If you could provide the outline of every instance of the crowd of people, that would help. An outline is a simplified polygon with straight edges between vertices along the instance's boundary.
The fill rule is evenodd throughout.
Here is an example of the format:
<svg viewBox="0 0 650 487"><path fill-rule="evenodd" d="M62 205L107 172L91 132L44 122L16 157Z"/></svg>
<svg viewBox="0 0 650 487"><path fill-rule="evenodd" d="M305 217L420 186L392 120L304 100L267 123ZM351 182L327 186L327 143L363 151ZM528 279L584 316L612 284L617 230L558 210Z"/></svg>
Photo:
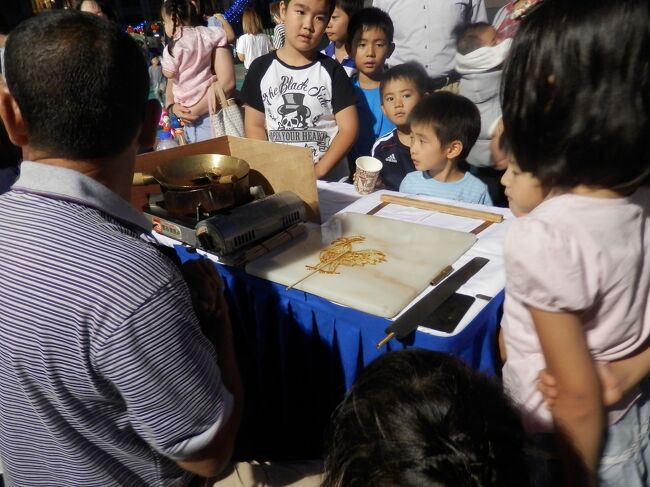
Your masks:
<svg viewBox="0 0 650 487"><path fill-rule="evenodd" d="M504 243L506 294L499 343L503 362L502 383L483 377L449 355L415 350L387 353L364 370L332 417L323 460L305 464L238 462L231 458L245 401L222 284L214 266L201 260L181 265L157 246L146 219L129 204L136 154L153 144L162 106L185 121L185 138L191 143L212 137L208 90L216 82L229 94L235 93L232 28L221 15L204 17L200 0L164 0L161 15L168 41L160 58L148 70L139 45L116 24L107 2L83 0L78 11L48 11L22 22L3 40L0 115L3 123L0 210L0 451L6 485L183 485L466 486L647 486L650 463L650 240L650 150L645 140L650 132L650 6L646 0L516 0L505 5L489 25L482 1L375 0L370 8L350 0L284 0L270 7L276 27L272 41L262 32L259 12L247 9L236 53L248 70L240 93L246 137L311 148L316 178L334 181L349 179L356 156L371 155L383 162L379 187L479 204L508 204L514 216ZM46 31L49 41L34 49Z"/></svg>

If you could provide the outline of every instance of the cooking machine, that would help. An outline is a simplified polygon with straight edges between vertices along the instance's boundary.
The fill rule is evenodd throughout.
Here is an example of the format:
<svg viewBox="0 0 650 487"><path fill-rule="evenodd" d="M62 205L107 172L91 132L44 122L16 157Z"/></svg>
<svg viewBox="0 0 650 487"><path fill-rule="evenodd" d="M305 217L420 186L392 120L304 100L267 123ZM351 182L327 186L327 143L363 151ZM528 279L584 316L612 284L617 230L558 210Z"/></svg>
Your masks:
<svg viewBox="0 0 650 487"><path fill-rule="evenodd" d="M173 159L158 166L153 174L135 173L134 185L160 183L161 193L150 195L148 204L144 209L144 214L152 223L155 231L194 247L206 250L234 263L241 263L304 232L302 223L306 221L306 209L302 200L292 192L286 191L266 196L260 186L249 187L249 166L245 161L230 156L207 154Z"/></svg>

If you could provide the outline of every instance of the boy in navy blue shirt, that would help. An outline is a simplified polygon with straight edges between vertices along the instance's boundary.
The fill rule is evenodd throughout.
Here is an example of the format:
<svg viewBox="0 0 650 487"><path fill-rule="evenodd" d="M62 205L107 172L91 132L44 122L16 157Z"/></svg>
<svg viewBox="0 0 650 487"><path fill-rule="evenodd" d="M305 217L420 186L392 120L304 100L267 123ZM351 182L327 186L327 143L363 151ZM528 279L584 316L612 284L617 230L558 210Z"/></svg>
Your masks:
<svg viewBox="0 0 650 487"><path fill-rule="evenodd" d="M372 156L381 161L383 165L380 175L381 182L386 189L397 191L406 174L415 170L410 154L411 132L408 118L414 106L425 96L428 89L429 78L424 68L415 62L411 62L394 66L387 71L380 83L381 103L382 111L397 128L379 138L372 147Z"/></svg>
<svg viewBox="0 0 650 487"><path fill-rule="evenodd" d="M381 108L380 83L385 70L385 62L394 50L393 37L393 25L389 15L379 9L371 7L359 10L350 20L348 27L348 36L349 50L355 62L357 69L357 74L353 79L356 92L356 103L359 119L359 135L350 153L350 160L352 164L357 157L370 155L373 145L379 136L384 135L396 127L383 112Z"/></svg>

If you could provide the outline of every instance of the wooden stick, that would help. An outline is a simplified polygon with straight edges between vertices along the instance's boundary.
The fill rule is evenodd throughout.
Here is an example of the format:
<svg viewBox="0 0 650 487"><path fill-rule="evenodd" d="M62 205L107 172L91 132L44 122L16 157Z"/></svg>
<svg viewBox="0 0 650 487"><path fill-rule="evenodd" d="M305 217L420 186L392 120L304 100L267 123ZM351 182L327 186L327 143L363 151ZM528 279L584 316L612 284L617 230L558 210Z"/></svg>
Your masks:
<svg viewBox="0 0 650 487"><path fill-rule="evenodd" d="M352 251L349 250L326 262L322 262L315 268L309 273L294 283L286 287L286 291L294 287L322 269L324 267L338 260Z"/></svg>
<svg viewBox="0 0 650 487"><path fill-rule="evenodd" d="M382 194L380 198L381 202L391 203L411 207L435 211L448 214L485 220L490 222L499 223L503 221L503 215L496 213L471 209L467 208L421 200L412 198Z"/></svg>
<svg viewBox="0 0 650 487"><path fill-rule="evenodd" d="M381 348L389 341L394 337L395 337L395 333L393 332L391 332L383 338L376 346L377 350Z"/></svg>

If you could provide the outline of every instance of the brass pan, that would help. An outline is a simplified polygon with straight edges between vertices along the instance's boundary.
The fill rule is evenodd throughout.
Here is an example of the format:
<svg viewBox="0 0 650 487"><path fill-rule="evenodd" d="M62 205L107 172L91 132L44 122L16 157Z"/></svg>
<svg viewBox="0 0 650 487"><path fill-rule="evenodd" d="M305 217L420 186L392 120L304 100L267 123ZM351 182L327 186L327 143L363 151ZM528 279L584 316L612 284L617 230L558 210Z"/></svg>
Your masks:
<svg viewBox="0 0 650 487"><path fill-rule="evenodd" d="M204 212L210 212L243 204L250 201L249 180L249 173L250 167L246 161L230 156L214 154L202 154L177 158L165 162L156 167L153 175L138 173L134 174L134 184L149 184L155 182L160 184L165 201L166 209L173 215L183 215L192 216L196 215L198 206Z"/></svg>

